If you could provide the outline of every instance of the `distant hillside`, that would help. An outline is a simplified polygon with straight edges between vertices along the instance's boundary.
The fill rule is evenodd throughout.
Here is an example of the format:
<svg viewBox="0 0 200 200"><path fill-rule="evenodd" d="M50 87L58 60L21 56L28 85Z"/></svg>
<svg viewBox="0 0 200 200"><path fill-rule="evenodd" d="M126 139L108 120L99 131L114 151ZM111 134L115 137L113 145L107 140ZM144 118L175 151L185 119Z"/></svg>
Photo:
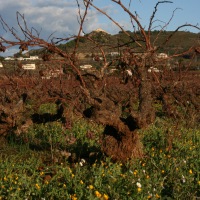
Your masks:
<svg viewBox="0 0 200 200"><path fill-rule="evenodd" d="M97 30L85 35L85 37L81 38L80 37L79 45L77 51L79 53L93 53L100 52L99 49L95 43L87 39L86 37L89 37L103 48L105 52L117 51L123 48L123 44L125 44L133 48L137 46L136 45L127 35L122 32L120 32L117 34L113 35L109 34L104 31L100 29L97 29ZM170 54L178 50L182 51L186 50L192 46L200 46L200 33L195 33L180 31L181 32L177 32L171 39L170 42L166 45L165 49L161 49L160 52L166 52ZM65 51L70 52L72 51L75 45L76 41L76 39L70 41L65 44L62 44L58 45L61 49ZM165 31L160 34L158 39L156 40L155 45L158 46L163 43L166 39L172 32ZM38 49L40 50L31 50L30 53L32 55L36 55L41 54L42 50L43 49ZM158 31L152 31L151 41L154 41L158 33ZM134 36L132 32L128 31L128 33L132 36ZM117 47L120 46L120 48Z"/></svg>

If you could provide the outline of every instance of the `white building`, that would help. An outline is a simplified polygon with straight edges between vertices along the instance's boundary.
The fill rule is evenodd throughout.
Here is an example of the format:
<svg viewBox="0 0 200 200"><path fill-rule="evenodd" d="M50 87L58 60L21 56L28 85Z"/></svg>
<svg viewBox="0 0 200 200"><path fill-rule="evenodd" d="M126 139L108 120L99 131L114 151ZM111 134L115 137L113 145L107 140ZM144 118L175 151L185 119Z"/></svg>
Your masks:
<svg viewBox="0 0 200 200"><path fill-rule="evenodd" d="M159 53L157 56L157 58L164 59L168 58L168 55L165 53Z"/></svg>
<svg viewBox="0 0 200 200"><path fill-rule="evenodd" d="M37 60L41 59L37 56L30 56L29 58L25 57L20 57L16 59L22 61L25 60Z"/></svg>
<svg viewBox="0 0 200 200"><path fill-rule="evenodd" d="M113 56L117 56L121 54L118 52L111 52L110 55Z"/></svg>
<svg viewBox="0 0 200 200"><path fill-rule="evenodd" d="M19 57L19 58L16 59L19 60L21 61L25 59L23 57Z"/></svg>
<svg viewBox="0 0 200 200"><path fill-rule="evenodd" d="M148 72L154 72L159 73L157 72L162 72L162 71L154 67L150 67L148 70Z"/></svg>
<svg viewBox="0 0 200 200"><path fill-rule="evenodd" d="M14 58L12 57L7 57L4 59L8 61L9 60L14 60Z"/></svg>
<svg viewBox="0 0 200 200"><path fill-rule="evenodd" d="M29 60L38 60L40 58L37 56L30 56Z"/></svg>
<svg viewBox="0 0 200 200"><path fill-rule="evenodd" d="M36 65L34 64L23 64L22 67L23 69L28 70L35 70L36 69Z"/></svg>
<svg viewBox="0 0 200 200"><path fill-rule="evenodd" d="M94 66L90 65L86 64L88 65L82 65L79 67L83 70L88 69L90 69Z"/></svg>

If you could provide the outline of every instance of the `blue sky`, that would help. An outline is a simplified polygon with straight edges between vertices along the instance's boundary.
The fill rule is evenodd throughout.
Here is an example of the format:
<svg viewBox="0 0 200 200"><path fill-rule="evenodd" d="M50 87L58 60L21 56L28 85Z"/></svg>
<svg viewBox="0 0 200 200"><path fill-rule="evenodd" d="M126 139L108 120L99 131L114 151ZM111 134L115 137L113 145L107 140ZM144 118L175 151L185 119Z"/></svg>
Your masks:
<svg viewBox="0 0 200 200"><path fill-rule="evenodd" d="M200 11L199 13L200 5L200 0L172 0L173 3L170 3L160 4L156 15L155 18L164 22L167 22L170 18L173 12L176 8L179 8L175 13L173 20L172 20L167 29L169 30L173 30L177 28L177 26L187 23L190 23L196 25L197 23L200 24ZM147 27L150 17L151 16L155 6L158 1L156 0L132 0L131 2L131 6L130 10L134 12L136 11L139 16L141 21L143 25ZM122 21L122 25L124 23L127 27L131 29L131 26L129 18L118 5L113 3L112 6L112 10L116 12L112 13L113 17L119 21ZM99 5L100 7L104 7L108 4L108 0L97 0L93 2L97 4L95 5ZM122 0L120 1L128 7L130 1L128 0ZM194 29L190 29L190 31L195 32L200 32ZM104 21L105 23L105 19L101 21L103 22ZM164 23L160 23L161 25Z"/></svg>
<svg viewBox="0 0 200 200"><path fill-rule="evenodd" d="M77 21L77 5L75 0L22 0L18 1L14 0L0 0L0 14L9 25L9 26L17 28L16 21L16 12L18 11L25 15L26 20L29 27L33 27L41 31L41 37L46 39L51 34L55 31L54 36L59 37L67 37L78 33L79 25ZM167 30L173 30L178 26L187 23L195 24L200 24L200 14L199 10L200 6L200 0L174 0L172 4L160 4L158 11L155 18L163 21L154 25L164 25L170 18L174 9L180 8L182 9L177 10L174 17ZM93 0L92 2L98 7L115 19L126 30L133 30L129 16L115 3L110 0ZM84 26L84 31L88 33L98 28L102 28L109 33L113 34L118 32L120 30L115 25L104 16L94 9L91 8L88 13L87 19ZM130 10L137 13L143 26L148 27L148 22L153 11L155 4L159 1L155 0L131 0L131 5ZM12 39L11 35L5 32L0 25L0 35L9 39ZM9 55L17 52L19 48L13 48L2 55ZM128 7L130 0L121 0L122 3ZM200 32L194 29L188 29L192 32ZM82 0L79 1L81 5Z"/></svg>

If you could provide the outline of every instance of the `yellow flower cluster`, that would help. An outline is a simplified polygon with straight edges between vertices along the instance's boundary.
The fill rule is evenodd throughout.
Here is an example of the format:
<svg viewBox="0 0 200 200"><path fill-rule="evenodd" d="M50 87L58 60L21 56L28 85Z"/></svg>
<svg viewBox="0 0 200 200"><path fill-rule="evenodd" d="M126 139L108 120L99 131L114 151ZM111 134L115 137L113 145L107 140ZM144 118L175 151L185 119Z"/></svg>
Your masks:
<svg viewBox="0 0 200 200"><path fill-rule="evenodd" d="M76 195L76 194L72 195L71 196L71 200L77 200L78 199Z"/></svg>
<svg viewBox="0 0 200 200"><path fill-rule="evenodd" d="M103 198L104 200L108 200L109 198L109 196L105 194L104 193Z"/></svg>
<svg viewBox="0 0 200 200"><path fill-rule="evenodd" d="M138 171L136 170L132 173L135 175L137 175Z"/></svg>
<svg viewBox="0 0 200 200"><path fill-rule="evenodd" d="M40 187L39 184L35 184L35 186L39 191Z"/></svg>
<svg viewBox="0 0 200 200"><path fill-rule="evenodd" d="M42 170L40 173L40 176L43 176L44 174L44 172Z"/></svg>
<svg viewBox="0 0 200 200"><path fill-rule="evenodd" d="M94 186L92 185L87 186L90 188L88 189L92 189L90 190L94 189Z"/></svg>
<svg viewBox="0 0 200 200"><path fill-rule="evenodd" d="M157 193L155 196L158 200L160 197Z"/></svg>
<svg viewBox="0 0 200 200"><path fill-rule="evenodd" d="M102 194L97 191L95 191L95 196L99 198L101 198L102 195L100 195Z"/></svg>

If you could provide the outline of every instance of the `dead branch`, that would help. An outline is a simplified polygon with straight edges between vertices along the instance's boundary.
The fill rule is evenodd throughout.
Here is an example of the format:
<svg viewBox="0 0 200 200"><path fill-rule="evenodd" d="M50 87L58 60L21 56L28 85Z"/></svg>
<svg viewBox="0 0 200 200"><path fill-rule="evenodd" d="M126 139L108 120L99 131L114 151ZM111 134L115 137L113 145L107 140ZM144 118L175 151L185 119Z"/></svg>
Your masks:
<svg viewBox="0 0 200 200"><path fill-rule="evenodd" d="M143 47L142 44L141 45L138 41L131 37L131 36L128 32L123 29L121 25L117 22L105 12L99 8L94 5L91 1L85 0L83 1L88 2L89 2L90 5L98 11L104 15L110 20L118 27L120 28L122 32L132 39L132 41L136 43L138 46L142 48Z"/></svg>
<svg viewBox="0 0 200 200"><path fill-rule="evenodd" d="M154 8L154 10L150 18L148 30L148 35L150 39L151 30L153 22L153 18L154 19L156 14L158 10L158 6L163 3L174 3L170 1L161 1L157 2Z"/></svg>
<svg viewBox="0 0 200 200"><path fill-rule="evenodd" d="M173 31L166 39L160 47L162 47L166 45L170 40L181 28L186 27L192 27L198 30L200 30L200 27L197 25L189 24L185 23L187 24L184 24L176 28L177 29Z"/></svg>

